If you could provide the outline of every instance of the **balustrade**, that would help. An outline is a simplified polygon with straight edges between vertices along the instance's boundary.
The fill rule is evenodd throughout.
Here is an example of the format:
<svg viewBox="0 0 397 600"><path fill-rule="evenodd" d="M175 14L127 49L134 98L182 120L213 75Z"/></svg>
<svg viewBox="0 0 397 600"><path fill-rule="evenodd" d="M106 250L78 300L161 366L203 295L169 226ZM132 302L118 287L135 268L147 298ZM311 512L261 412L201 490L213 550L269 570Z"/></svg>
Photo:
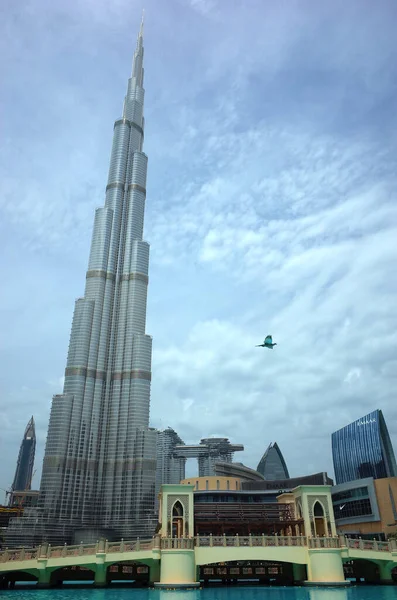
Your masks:
<svg viewBox="0 0 397 600"><path fill-rule="evenodd" d="M359 550L368 550L384 552L392 552L394 548L393 540L387 542L383 542L375 540L364 540L360 538L358 539L345 538L347 547L352 549Z"/></svg>
<svg viewBox="0 0 397 600"><path fill-rule="evenodd" d="M53 547L49 544L44 543L36 549L20 549L16 550L8 549L0 552L0 563L12 561L20 561L66 557L73 557L89 555L94 555L98 553L121 553L155 549L187 549L191 550L195 547L300 547L307 546L312 549L339 548L343 547L354 550L385 552L391 552L396 550L396 542L392 540L388 542L382 542L375 540L351 539L343 536L314 538L303 536L267 536L263 535L259 536L250 535L246 536L215 536L211 535L205 536L198 535L194 538L161 538L157 535L150 539L116 542L100 541L95 544L82 544L70 546L65 545Z"/></svg>
<svg viewBox="0 0 397 600"><path fill-rule="evenodd" d="M161 538L161 549L164 550L179 549L183 549L192 550L194 547L194 539L190 538Z"/></svg>

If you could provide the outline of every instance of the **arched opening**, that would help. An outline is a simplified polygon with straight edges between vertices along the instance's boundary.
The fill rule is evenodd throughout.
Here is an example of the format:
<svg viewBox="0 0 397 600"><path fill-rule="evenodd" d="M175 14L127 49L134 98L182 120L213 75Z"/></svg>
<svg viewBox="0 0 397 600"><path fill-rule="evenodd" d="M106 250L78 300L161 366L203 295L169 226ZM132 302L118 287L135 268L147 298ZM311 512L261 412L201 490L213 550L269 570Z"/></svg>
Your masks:
<svg viewBox="0 0 397 600"><path fill-rule="evenodd" d="M9 572L4 572L0 573L0 589L4 589L13 588L16 586L21 587L31 587L36 585L38 579L36 575L25 571L11 571Z"/></svg>
<svg viewBox="0 0 397 600"><path fill-rule="evenodd" d="M184 533L184 525L183 527L184 519L184 511L181 503L178 499L174 504L172 508L172 522L171 533L172 537L176 537L179 538L183 537Z"/></svg>
<svg viewBox="0 0 397 600"><path fill-rule="evenodd" d="M363 559L357 559L353 560L347 561L343 563L345 578L350 580L354 583L360 584L361 583L379 583L381 577L380 568L378 564L369 560ZM392 578L391 573L389 578Z"/></svg>
<svg viewBox="0 0 397 600"><path fill-rule="evenodd" d="M228 585L233 584L246 584L253 585L257 584L262 585L294 585L294 581L299 580L304 580L307 578L306 565L293 565L292 563L276 561L248 560L243 561L229 561L225 562L200 565L199 570L199 580L205 585L219 584L221 582ZM299 568L297 573L295 566Z"/></svg>
<svg viewBox="0 0 397 600"><path fill-rule="evenodd" d="M50 586L58 586L76 584L94 584L95 576L95 572L91 567L79 566L69 566L55 569L51 572L50 581Z"/></svg>
<svg viewBox="0 0 397 600"><path fill-rule="evenodd" d="M318 537L326 536L328 535L324 509L322 505L319 501L316 501L313 507L313 514L314 522L315 536Z"/></svg>
<svg viewBox="0 0 397 600"><path fill-rule="evenodd" d="M147 586L149 582L150 571L150 567L146 564L140 562L130 561L121 561L107 566L106 580L107 584L111 584L113 586L130 584L137 587Z"/></svg>

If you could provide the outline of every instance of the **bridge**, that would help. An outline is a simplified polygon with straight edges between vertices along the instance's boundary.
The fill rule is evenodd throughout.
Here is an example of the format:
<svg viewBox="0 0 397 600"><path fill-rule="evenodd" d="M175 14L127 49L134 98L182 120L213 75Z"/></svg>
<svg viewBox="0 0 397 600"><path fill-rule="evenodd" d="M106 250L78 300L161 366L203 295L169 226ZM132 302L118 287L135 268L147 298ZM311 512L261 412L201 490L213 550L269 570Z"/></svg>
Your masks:
<svg viewBox="0 0 397 600"><path fill-rule="evenodd" d="M149 582L155 585L173 585L182 579L181 584L197 584L198 568L204 565L241 561L271 561L293 564L294 580L315 584L322 583L344 584L342 564L351 561L370 561L378 566L381 581L392 582L392 569L397 567L397 541L384 542L350 539L343 537L271 536L197 536L188 538L171 538L156 536L151 539L114 542L100 541L95 544L52 547L45 543L35 549L6 550L0 553L0 582L5 586L23 576L37 579L38 587L46 587L62 580L61 570L70 567L83 567L93 572L95 585L106 585L108 578L108 569L113 565L123 563L141 563L149 568ZM339 574L336 580L335 572Z"/></svg>

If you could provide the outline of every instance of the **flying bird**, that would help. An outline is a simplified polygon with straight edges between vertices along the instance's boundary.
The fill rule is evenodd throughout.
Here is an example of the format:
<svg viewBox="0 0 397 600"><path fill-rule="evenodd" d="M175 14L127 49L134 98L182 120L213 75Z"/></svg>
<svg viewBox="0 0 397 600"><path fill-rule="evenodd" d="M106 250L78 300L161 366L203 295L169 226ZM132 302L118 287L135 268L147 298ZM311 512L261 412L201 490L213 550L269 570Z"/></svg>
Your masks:
<svg viewBox="0 0 397 600"><path fill-rule="evenodd" d="M273 349L274 346L278 344L272 342L272 337L271 335L267 335L265 339L263 344L257 345L255 346L258 347L265 347L269 349Z"/></svg>

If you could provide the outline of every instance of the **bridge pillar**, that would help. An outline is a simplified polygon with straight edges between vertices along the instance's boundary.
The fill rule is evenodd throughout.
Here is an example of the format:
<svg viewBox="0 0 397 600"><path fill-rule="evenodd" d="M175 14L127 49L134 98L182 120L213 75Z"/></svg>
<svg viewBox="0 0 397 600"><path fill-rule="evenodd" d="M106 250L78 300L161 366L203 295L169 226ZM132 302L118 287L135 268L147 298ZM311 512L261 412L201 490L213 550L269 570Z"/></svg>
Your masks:
<svg viewBox="0 0 397 600"><path fill-rule="evenodd" d="M100 587L105 586L107 582L107 569L105 564L103 563L97 563L95 567L95 574L94 585Z"/></svg>
<svg viewBox="0 0 397 600"><path fill-rule="evenodd" d="M37 588L45 588L49 587L50 583L51 572L47 568L48 553L50 547L48 543L43 543L39 546L38 551L37 565L38 567L38 577Z"/></svg>
<svg viewBox="0 0 397 600"><path fill-rule="evenodd" d="M95 574L94 585L100 587L107 585L107 568L105 563L107 543L103 540L100 540L96 548L96 555Z"/></svg>
<svg viewBox="0 0 397 600"><path fill-rule="evenodd" d="M149 569L149 581L151 584L158 583L160 580L160 560L155 560L150 564Z"/></svg>
<svg viewBox="0 0 397 600"><path fill-rule="evenodd" d="M51 571L46 568L46 565L47 561L38 561L39 563L38 576L37 587L40 588L48 588L50 585Z"/></svg>
<svg viewBox="0 0 397 600"><path fill-rule="evenodd" d="M306 566L305 564L299 564L293 563L293 575L294 581L295 583L299 583L303 582L307 579Z"/></svg>
<svg viewBox="0 0 397 600"><path fill-rule="evenodd" d="M380 582L380 583L385 584L391 584L392 582L391 570L394 565L394 564L387 561L379 561L378 566L379 566Z"/></svg>
<svg viewBox="0 0 397 600"><path fill-rule="evenodd" d="M195 554L194 549L174 549L172 550L162 550L161 555L160 583L155 583L155 587L176 588L198 587L199 585L196 579L196 575Z"/></svg>
<svg viewBox="0 0 397 600"><path fill-rule="evenodd" d="M308 551L309 560L308 563L308 579L305 583L305 585L327 585L336 586L347 585L351 582L346 581L344 575L343 564L341 556L341 550L338 548L310 549Z"/></svg>

